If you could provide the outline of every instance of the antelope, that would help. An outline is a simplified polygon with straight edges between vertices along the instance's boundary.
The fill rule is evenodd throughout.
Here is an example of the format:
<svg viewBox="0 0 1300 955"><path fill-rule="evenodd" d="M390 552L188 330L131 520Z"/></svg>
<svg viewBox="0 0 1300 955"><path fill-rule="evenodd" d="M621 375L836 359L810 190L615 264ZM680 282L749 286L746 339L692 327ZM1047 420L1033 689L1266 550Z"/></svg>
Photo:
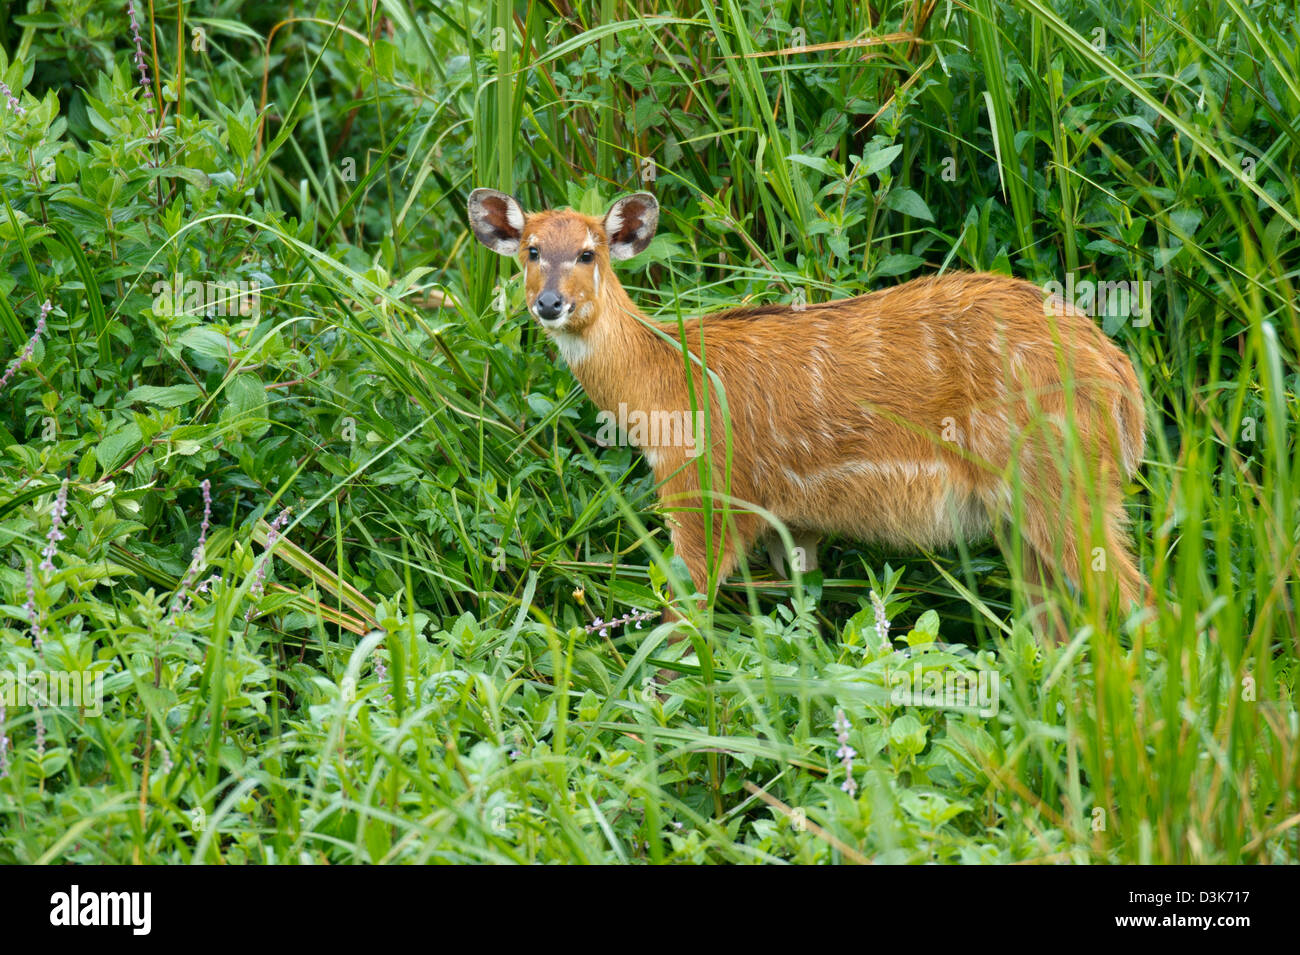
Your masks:
<svg viewBox="0 0 1300 955"><path fill-rule="evenodd" d="M513 196L479 187L468 198L469 221L480 243L523 266L528 309L598 408L612 414L622 407L667 414L699 412L708 402L709 457L702 468L680 443L649 436L635 440L654 473L675 549L704 599L769 528L754 508L715 506L706 520L704 484L776 516L799 541L827 534L909 548L936 548L995 535L1009 559L1018 554L1025 580L1042 589L1062 577L1078 591L1090 575L1101 599L1131 604L1147 592L1127 536L1123 484L1136 473L1145 446L1143 397L1132 363L1086 314L1029 282L990 273L950 273L821 304L736 307L678 323L656 323L643 314L622 287L610 264L644 252L658 227L659 207L654 195L638 193L616 200L601 219L567 209L526 213ZM1070 519L1071 502L1086 499L1089 519L1076 528ZM1096 547L1102 548L1104 573L1097 575Z"/></svg>

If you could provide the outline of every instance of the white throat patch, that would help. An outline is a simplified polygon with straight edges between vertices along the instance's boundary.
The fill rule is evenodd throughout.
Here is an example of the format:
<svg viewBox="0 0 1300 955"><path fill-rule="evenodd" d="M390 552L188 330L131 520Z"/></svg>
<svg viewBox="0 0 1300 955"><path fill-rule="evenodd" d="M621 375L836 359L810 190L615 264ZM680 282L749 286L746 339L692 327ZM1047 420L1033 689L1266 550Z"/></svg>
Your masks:
<svg viewBox="0 0 1300 955"><path fill-rule="evenodd" d="M570 369L585 362L589 356L591 349L589 344L583 336L562 330L548 331L549 336L557 345L561 355Z"/></svg>

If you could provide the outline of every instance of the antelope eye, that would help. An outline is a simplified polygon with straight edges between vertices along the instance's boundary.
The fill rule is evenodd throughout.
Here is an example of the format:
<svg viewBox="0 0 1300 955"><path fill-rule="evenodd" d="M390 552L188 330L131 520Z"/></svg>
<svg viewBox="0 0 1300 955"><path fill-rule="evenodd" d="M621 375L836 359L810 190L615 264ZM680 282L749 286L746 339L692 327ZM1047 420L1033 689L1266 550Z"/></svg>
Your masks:
<svg viewBox="0 0 1300 955"><path fill-rule="evenodd" d="M591 263L594 259L594 250L583 250L578 257L578 261L582 263Z"/></svg>
<svg viewBox="0 0 1300 955"><path fill-rule="evenodd" d="M529 247L528 252L528 257L530 261L537 261L539 258L539 250L535 247Z"/></svg>

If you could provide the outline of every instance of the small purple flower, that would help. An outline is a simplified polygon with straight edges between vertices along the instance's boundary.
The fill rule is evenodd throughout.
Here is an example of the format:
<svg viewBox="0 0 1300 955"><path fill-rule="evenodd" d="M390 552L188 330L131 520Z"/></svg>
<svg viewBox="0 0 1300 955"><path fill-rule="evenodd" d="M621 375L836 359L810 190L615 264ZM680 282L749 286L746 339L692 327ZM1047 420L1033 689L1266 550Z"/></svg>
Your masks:
<svg viewBox="0 0 1300 955"><path fill-rule="evenodd" d="M833 725L837 733L837 740L840 746L835 755L841 762L846 774L845 782L841 786L841 790L852 796L856 795L857 785L853 777L853 767L852 762L857 753L848 744L851 726L842 709L837 708L835 721Z"/></svg>
<svg viewBox="0 0 1300 955"><path fill-rule="evenodd" d="M8 107L16 116L21 117L25 115L26 110L21 105L18 99L4 82L0 80L0 93L5 99Z"/></svg>
<svg viewBox="0 0 1300 955"><path fill-rule="evenodd" d="M54 571L53 559L58 553L57 542L65 539L61 526L67 511L67 494L69 481L65 478L62 483L51 511L52 521L51 528L47 536L47 543L42 552L44 559L40 565L40 569L47 572Z"/></svg>
<svg viewBox="0 0 1300 955"><path fill-rule="evenodd" d="M36 753L38 758L42 758L45 754L46 728L44 720L39 706L33 703L32 708L35 722L36 736Z"/></svg>
<svg viewBox="0 0 1300 955"><path fill-rule="evenodd" d="M27 343L22 353L12 361L0 379L0 392L6 387L16 370L24 363L32 358L36 344L44 333L46 326L46 319L53 307L51 301L47 300L42 304L39 318L33 335Z"/></svg>
<svg viewBox="0 0 1300 955"><path fill-rule="evenodd" d="M140 84L146 91L146 112L151 114L155 111L152 100L148 93L150 78L147 70L143 42L133 0L128 0L127 11L129 15L132 34L136 50L134 59L140 75Z"/></svg>

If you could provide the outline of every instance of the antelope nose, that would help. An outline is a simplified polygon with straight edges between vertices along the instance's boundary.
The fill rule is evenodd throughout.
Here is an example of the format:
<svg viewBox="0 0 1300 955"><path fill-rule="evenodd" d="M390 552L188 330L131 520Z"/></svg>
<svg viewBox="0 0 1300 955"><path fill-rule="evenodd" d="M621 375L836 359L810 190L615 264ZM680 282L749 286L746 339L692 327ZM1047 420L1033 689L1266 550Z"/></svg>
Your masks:
<svg viewBox="0 0 1300 955"><path fill-rule="evenodd" d="M541 320L552 321L559 317L563 306L563 298L557 293L545 289L537 298L534 304L535 313Z"/></svg>

